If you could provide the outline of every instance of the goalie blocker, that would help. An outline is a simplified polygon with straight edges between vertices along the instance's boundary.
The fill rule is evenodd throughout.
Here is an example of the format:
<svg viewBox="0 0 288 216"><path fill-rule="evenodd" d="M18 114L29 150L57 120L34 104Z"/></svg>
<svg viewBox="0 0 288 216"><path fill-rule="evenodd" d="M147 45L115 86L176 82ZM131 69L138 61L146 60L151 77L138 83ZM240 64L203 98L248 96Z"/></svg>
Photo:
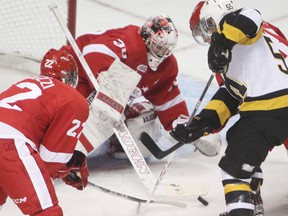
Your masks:
<svg viewBox="0 0 288 216"><path fill-rule="evenodd" d="M87 99L90 105L90 114L86 122L81 136L77 144L77 150L84 152L87 155L97 148L113 135L113 122L126 119L125 122L144 157L149 157L151 154L142 143L139 138L142 131L144 131L154 138L158 128L156 121L156 116L153 110L153 107L151 103L145 101L136 103L129 106L124 115L122 115L129 100L130 95L137 85L140 79L140 75L136 72L118 60L115 60L108 70L100 74L98 78L99 86L98 92L93 92ZM118 158L127 158L124 152L123 153L112 155Z"/></svg>

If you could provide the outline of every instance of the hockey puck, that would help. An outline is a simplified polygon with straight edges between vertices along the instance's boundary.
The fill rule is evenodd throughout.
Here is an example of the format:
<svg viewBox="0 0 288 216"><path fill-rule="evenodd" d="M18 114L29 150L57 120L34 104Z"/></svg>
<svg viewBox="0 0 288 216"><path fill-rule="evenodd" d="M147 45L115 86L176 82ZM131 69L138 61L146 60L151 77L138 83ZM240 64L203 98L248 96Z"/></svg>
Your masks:
<svg viewBox="0 0 288 216"><path fill-rule="evenodd" d="M200 195L197 199L199 200L197 201L200 201L203 205L208 206L209 202L202 197Z"/></svg>

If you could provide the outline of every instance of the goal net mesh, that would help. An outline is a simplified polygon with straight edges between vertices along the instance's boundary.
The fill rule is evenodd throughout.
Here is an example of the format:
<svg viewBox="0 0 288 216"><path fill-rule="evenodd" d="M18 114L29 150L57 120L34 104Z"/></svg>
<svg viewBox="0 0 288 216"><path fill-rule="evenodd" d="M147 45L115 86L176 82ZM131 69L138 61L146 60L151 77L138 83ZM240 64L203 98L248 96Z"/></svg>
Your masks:
<svg viewBox="0 0 288 216"><path fill-rule="evenodd" d="M0 0L1 7L0 18L0 57L4 57L2 61L6 67L7 64L13 67L15 63L12 59L8 60L6 56L10 56L34 61L39 63L44 55L49 49L54 48L58 49L63 45L67 43L65 35L53 13L49 8L49 5L53 4L57 5L59 11L68 26L70 12L69 14L69 0ZM18 64L22 61L16 60Z"/></svg>

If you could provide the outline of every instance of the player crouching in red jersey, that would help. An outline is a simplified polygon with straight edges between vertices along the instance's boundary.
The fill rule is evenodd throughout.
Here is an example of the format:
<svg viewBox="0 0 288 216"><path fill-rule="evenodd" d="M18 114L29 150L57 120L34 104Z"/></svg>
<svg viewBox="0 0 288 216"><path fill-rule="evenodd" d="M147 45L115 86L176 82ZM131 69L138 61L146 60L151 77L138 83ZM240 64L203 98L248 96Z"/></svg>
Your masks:
<svg viewBox="0 0 288 216"><path fill-rule="evenodd" d="M58 178L62 178L65 183L82 190L87 184L87 178L89 174L85 155L79 151L74 151L77 142L83 127L83 123L87 120L89 111L87 102L83 96L74 89L78 81L78 71L76 62L72 56L66 52L52 49L46 53L41 64L41 75L25 79L15 84L0 94L0 162L1 166L0 171L0 206L5 203L8 195L25 215L50 216L63 216L62 208L59 206L52 179Z"/></svg>

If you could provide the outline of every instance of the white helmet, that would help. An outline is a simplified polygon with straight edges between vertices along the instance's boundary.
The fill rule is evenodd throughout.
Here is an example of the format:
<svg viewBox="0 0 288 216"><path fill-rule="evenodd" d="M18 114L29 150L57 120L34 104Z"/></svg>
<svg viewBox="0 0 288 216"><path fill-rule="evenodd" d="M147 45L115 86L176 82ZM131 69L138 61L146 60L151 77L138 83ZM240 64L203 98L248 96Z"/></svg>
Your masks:
<svg viewBox="0 0 288 216"><path fill-rule="evenodd" d="M203 45L207 45L210 43L210 39L213 32L215 32L221 20L225 15L230 13L236 11L237 9L233 1L231 0L205 0L207 1L202 1L198 3L193 12L190 19L190 28L192 32L192 34L195 40L199 43Z"/></svg>
<svg viewBox="0 0 288 216"><path fill-rule="evenodd" d="M227 14L228 14L237 10L233 1L231 0L206 0L206 1L203 6L200 15L200 20L203 19L207 19L211 17L212 17L217 26L218 25L219 25L220 20Z"/></svg>
<svg viewBox="0 0 288 216"><path fill-rule="evenodd" d="M145 42L147 50L148 66L154 71L156 71L161 62L167 57L171 55L173 48L175 48L177 44L178 38L178 33L176 28L170 17L166 15L162 14L162 15L151 17L147 20L141 28L140 27L139 33Z"/></svg>

